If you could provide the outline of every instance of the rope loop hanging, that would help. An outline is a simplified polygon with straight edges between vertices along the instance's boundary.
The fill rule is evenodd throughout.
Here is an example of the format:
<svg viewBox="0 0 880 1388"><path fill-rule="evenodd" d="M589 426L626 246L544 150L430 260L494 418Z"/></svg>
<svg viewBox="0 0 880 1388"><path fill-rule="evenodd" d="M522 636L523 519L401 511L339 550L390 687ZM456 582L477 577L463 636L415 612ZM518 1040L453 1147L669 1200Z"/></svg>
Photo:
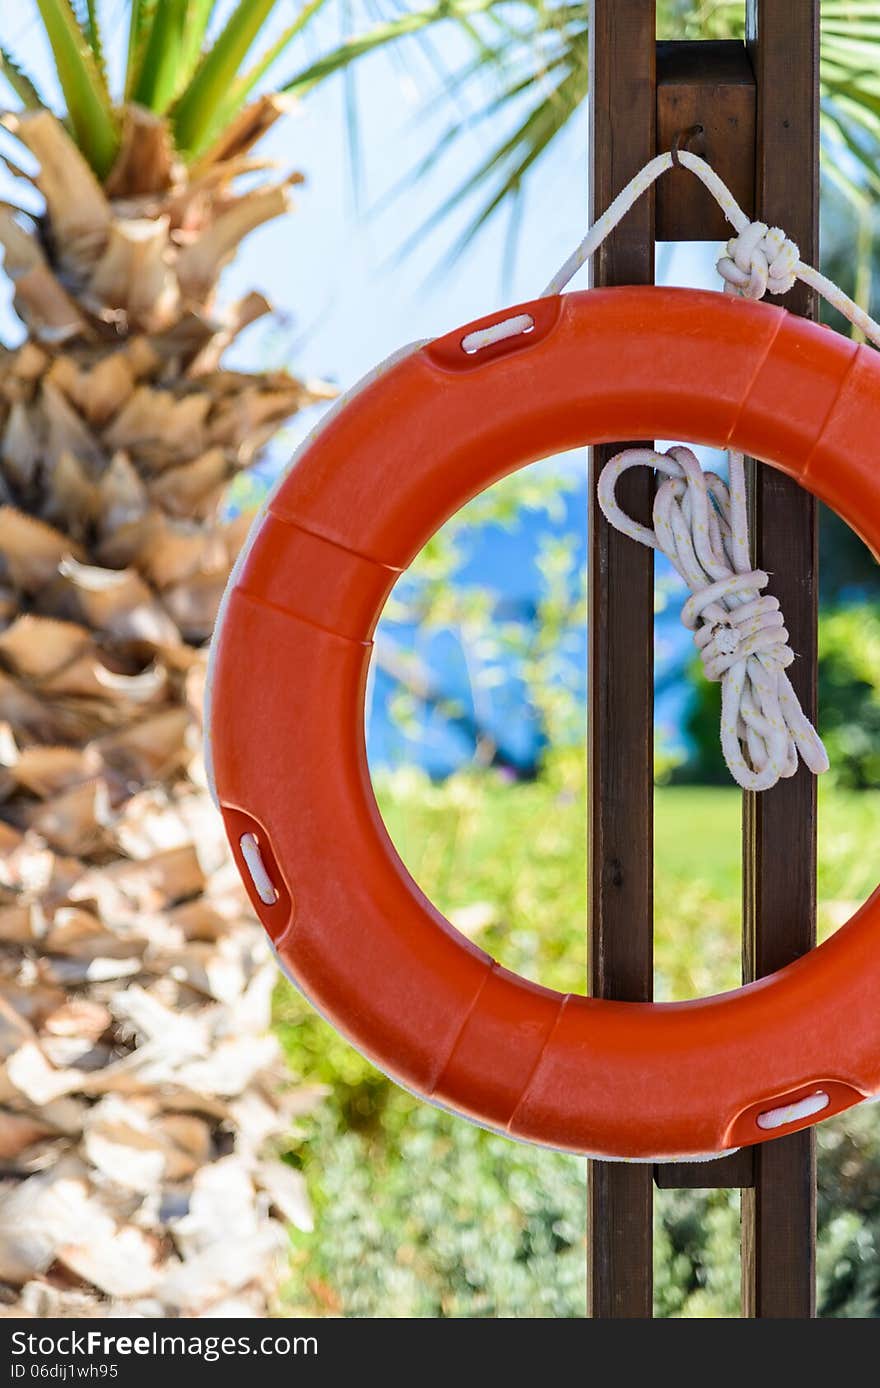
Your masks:
<svg viewBox="0 0 880 1388"><path fill-rule="evenodd" d="M715 472L704 473L691 449L673 446L666 455L646 448L626 449L606 464L598 483L598 501L608 522L621 532L664 553L691 591L680 617L693 634L706 677L722 685L721 743L725 761L734 779L745 789L761 791L796 773L799 756L811 771L820 775L829 765L825 747L801 706L786 671L795 659L778 600L764 591L771 576L751 566L743 454L729 452L729 486ZM711 166L676 142L674 149L652 160L622 190L547 287L545 294L558 294L654 181L670 168L687 168L704 183L735 231L715 264L726 292L756 300L788 292L799 279L817 291L876 346L880 346L880 326L832 282L801 261L798 247L781 228L750 220ZM665 477L655 494L653 530L634 521L619 507L614 490L621 473L634 466L647 466Z"/></svg>
<svg viewBox="0 0 880 1388"><path fill-rule="evenodd" d="M760 298L764 292L785 293L798 280L816 291L868 340L880 348L880 325L833 282L810 265L800 260L798 247L778 228L768 228L763 222L753 222L743 211L723 180L703 158L679 146L674 154L669 150L648 162L618 194L543 290L545 296L560 294L583 265L588 261L635 204L665 172L675 167L687 169L702 182L723 212L735 233L719 259L717 267L728 288L745 292L747 297ZM764 288L757 292L764 279Z"/></svg>

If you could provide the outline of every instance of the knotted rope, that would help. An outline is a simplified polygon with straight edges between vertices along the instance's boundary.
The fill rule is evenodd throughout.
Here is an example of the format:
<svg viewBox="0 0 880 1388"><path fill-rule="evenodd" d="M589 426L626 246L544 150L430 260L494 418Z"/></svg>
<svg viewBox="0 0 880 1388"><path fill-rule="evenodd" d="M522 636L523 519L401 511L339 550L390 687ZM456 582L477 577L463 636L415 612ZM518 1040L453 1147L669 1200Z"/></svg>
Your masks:
<svg viewBox="0 0 880 1388"><path fill-rule="evenodd" d="M678 164L698 177L716 201L735 232L718 262L718 270L731 289L740 289L749 297L760 298L763 292L784 293L798 280L816 291L869 340L880 348L880 325L830 280L799 258L799 249L779 228L769 228L763 223L750 221L723 181L705 160L683 148L674 157L670 151L656 157L643 167L615 198L543 291L544 296L559 295L575 274L593 255L630 209L661 175ZM758 293L765 272L766 281Z"/></svg>
<svg viewBox="0 0 880 1388"><path fill-rule="evenodd" d="M770 576L751 564L743 454L729 453L729 486L713 472L704 473L691 449L679 446L663 454L647 448L625 449L604 467L598 483L598 501L609 523L624 534L665 554L692 592L680 615L694 636L706 676L722 685L721 745L731 775L742 787L759 792L796 773L799 755L814 774L826 771L829 764L824 745L803 711L785 671L794 660L778 599L764 592ZM597 249L642 194L668 169L680 165L694 173L712 194L736 232L716 263L726 291L756 299L789 291L798 279L815 289L876 346L880 346L880 325L827 278L800 260L799 249L780 228L749 220L721 179L705 161L684 149L659 156L646 165L617 196L547 287L545 295L557 294ZM615 487L622 472L642 465L666 476L655 493L652 530L628 517L616 502Z"/></svg>
<svg viewBox="0 0 880 1388"><path fill-rule="evenodd" d="M645 448L626 449L605 465L598 482L598 501L609 523L626 535L665 554L692 593L680 612L684 625L693 632L707 679L722 683L721 744L727 766L738 784L753 791L765 790L797 770L798 754L816 775L828 769L828 759L822 741L805 715L785 671L794 660L778 599L762 591L770 581L767 572L753 568L750 562L743 455L731 455L730 488L713 472L704 473L691 449L678 445L664 454ZM615 496L616 483L625 470L643 465L666 475L656 492L653 510L654 530L637 523L620 509Z"/></svg>

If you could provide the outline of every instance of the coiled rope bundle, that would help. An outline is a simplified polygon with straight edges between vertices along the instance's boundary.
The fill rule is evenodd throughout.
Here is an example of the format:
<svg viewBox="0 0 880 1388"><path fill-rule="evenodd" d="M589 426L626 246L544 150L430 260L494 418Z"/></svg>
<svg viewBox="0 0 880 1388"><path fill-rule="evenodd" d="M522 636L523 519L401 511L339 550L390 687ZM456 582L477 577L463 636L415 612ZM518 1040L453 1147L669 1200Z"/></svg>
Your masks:
<svg viewBox="0 0 880 1388"><path fill-rule="evenodd" d="M684 625L693 632L706 677L722 686L721 743L727 767L742 787L758 792L795 773L799 755L814 774L824 773L830 763L820 738L803 711L785 670L794 660L778 599L764 592L770 576L750 563L743 457L737 453L730 456L730 488L716 473L704 472L691 449L678 445L664 454L651 449L626 449L605 465L598 483L599 504L609 523L626 535L665 554L692 593L680 612ZM634 521L616 504L615 487L623 471L644 465L666 476L654 495L653 530Z"/></svg>

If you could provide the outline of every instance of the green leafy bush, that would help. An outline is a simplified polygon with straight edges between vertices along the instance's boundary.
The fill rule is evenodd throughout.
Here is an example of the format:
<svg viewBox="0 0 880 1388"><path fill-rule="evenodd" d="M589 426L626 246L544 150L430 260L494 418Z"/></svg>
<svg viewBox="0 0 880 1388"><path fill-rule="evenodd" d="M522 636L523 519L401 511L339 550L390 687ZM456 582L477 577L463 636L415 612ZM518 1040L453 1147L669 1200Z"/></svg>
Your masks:
<svg viewBox="0 0 880 1388"><path fill-rule="evenodd" d="M442 1317L560 1317L582 1315L585 1292L584 1222L586 1201L582 1162L553 1152L536 1151L482 1131L431 1108L393 1098L385 1109L386 1125L379 1134L344 1128L330 1109L324 1113L315 1136L318 1205L316 1234L300 1240L297 1252L312 1301L349 1316ZM303 1289L295 1275L290 1295L302 1305Z"/></svg>
<svg viewBox="0 0 880 1388"><path fill-rule="evenodd" d="M822 732L832 765L832 773L838 784L857 789L880 786L880 605L862 603L838 609L824 616L820 630L819 694Z"/></svg>

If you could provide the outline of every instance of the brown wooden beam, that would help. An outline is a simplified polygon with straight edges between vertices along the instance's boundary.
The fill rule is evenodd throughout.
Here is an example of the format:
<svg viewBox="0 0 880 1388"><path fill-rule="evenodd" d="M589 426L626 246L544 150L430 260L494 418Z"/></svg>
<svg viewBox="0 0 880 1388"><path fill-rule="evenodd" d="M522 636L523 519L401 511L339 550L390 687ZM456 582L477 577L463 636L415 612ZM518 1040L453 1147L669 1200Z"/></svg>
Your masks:
<svg viewBox="0 0 880 1388"><path fill-rule="evenodd" d="M589 984L593 995L635 1001L651 999L653 979L653 552L632 543L608 526L597 505L595 484L601 467L620 446L590 449L589 670L588 804L589 820ZM655 0L592 0L590 20L590 177L591 220L655 153ZM589 1164L588 1294L591 1317L646 1318L652 1315L652 1166L593 1162ZM654 198L644 197L605 244L592 265L596 285L652 284L654 272ZM651 475L638 468L623 478L618 498L629 514L650 523L653 486Z"/></svg>
<svg viewBox="0 0 880 1388"><path fill-rule="evenodd" d="M756 152L756 84L754 71L745 44L735 41L676 41L657 44L657 153L672 148L680 133L700 125L703 132L686 146L707 159L731 189L744 212L754 216ZM658 240L695 241L728 238L732 230L707 190L688 171L670 171L658 182L655 232ZM654 1166L654 1180L658 1189L714 1189L750 1187L754 1181L754 1150L744 1149L726 1158L704 1162L665 1163Z"/></svg>
<svg viewBox="0 0 880 1388"><path fill-rule="evenodd" d="M754 73L744 44L736 41L669 41L657 44L657 153L671 149L678 133L700 124L703 133L687 147L706 158L730 189L747 215L752 215L755 190L756 89ZM664 241L727 240L732 232L720 209L700 182L685 170L672 170L657 184L656 239Z"/></svg>
<svg viewBox="0 0 880 1388"><path fill-rule="evenodd" d="M818 264L818 0L747 0L748 41L757 83L757 139L756 202L758 215L769 224L779 224L798 243L803 259ZM816 781L802 766L795 777L760 795L744 797L744 978L751 980L786 965L815 944L816 874ZM815 1138L811 1129L755 1148L755 1185L743 1193L743 1315L764 1318L800 1318L815 1315ZM817 580L816 505L813 498L778 471L755 464L752 485L752 519L756 561L773 575L772 590L779 598L798 658L789 673L806 714L815 719L817 654ZM800 283L784 299L786 309L812 318L816 314L816 296Z"/></svg>
<svg viewBox="0 0 880 1388"><path fill-rule="evenodd" d="M705 127L696 151L710 158L747 213L784 226L810 261L818 256L818 3L814 0L748 0L748 50L741 45L654 44L654 0L594 0L591 16L591 211L594 219L638 168L692 124ZM593 500L591 509L589 738L590 988L598 996L644 1001L652 995L653 727L652 555L630 549L607 527ZM666 1163L653 1171L659 1188L743 1188L743 1315L801 1317L815 1312L815 1148L812 1133L777 1140L712 1163ZM815 943L816 782L802 770L794 780L744 802L744 978L753 979L785 964ZM651 1168L592 1162L590 1166L589 1311L595 1317L651 1316ZM808 716L815 713L816 649L816 534L814 501L777 472L756 466L750 491L757 562L771 571L799 657L793 680ZM703 190L688 176L673 172L659 185L656 221L649 198L638 205L596 258L594 284L652 283L654 239L696 240L728 235ZM632 515L650 519L652 480L632 474L625 479L624 502ZM813 315L814 298L800 287L785 299L788 309ZM601 467L614 449L594 449L590 459L591 496Z"/></svg>
<svg viewBox="0 0 880 1388"><path fill-rule="evenodd" d="M657 1189L744 1189L754 1184L754 1148L749 1147L738 1150L726 1157L700 1162L670 1162L657 1164L654 1169L654 1179Z"/></svg>

